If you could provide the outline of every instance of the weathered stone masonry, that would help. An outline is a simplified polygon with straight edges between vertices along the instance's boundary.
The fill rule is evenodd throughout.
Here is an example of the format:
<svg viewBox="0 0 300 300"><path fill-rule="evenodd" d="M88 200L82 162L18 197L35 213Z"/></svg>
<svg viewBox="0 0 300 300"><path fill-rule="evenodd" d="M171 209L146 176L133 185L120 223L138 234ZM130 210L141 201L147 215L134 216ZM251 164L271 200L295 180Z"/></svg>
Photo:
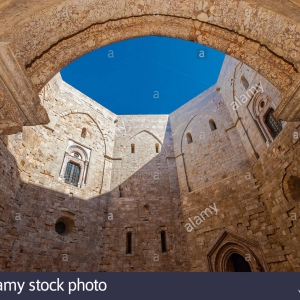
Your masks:
<svg viewBox="0 0 300 300"><path fill-rule="evenodd" d="M261 109L276 107L280 104L280 94L274 86L249 67L232 58L226 57L218 82L212 87L169 115L143 116L117 116L67 84L57 75L40 93L41 103L49 114L50 123L46 125L24 127L22 133L1 137L0 167L1 173L0 231L1 235L0 254L0 267L2 271L227 271L226 265L230 253L237 253L248 258L251 271L299 271L298 179L299 123L282 122L283 129L275 139L262 126ZM66 157L76 162L68 145L75 147L82 157L86 152L86 179L82 181L79 188L66 183L61 175ZM231 104L260 81L264 91L255 93L247 103L243 103L235 112ZM188 232L185 225L212 205L216 206L218 214L204 215L203 221ZM60 221L65 222L67 234L59 235L55 229L55 224ZM126 235L130 232L132 237L131 252L127 253ZM166 252L163 252L161 231L166 233Z"/></svg>

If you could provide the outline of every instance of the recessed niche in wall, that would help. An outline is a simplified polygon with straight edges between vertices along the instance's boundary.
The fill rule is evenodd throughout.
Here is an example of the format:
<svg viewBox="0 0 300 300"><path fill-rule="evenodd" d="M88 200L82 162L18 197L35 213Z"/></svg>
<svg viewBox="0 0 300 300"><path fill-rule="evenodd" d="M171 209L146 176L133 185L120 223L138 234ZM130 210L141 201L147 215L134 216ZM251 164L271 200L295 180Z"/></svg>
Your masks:
<svg viewBox="0 0 300 300"><path fill-rule="evenodd" d="M211 119L209 122L210 127L211 131L213 131L217 130L217 127L215 122L213 122L215 121Z"/></svg>
<svg viewBox="0 0 300 300"><path fill-rule="evenodd" d="M86 138L87 133L87 129L86 128L82 128L81 138L82 136L82 138Z"/></svg>
<svg viewBox="0 0 300 300"><path fill-rule="evenodd" d="M127 232L126 237L126 254L132 254L132 234L131 232Z"/></svg>
<svg viewBox="0 0 300 300"><path fill-rule="evenodd" d="M294 201L300 202L300 178L296 176L291 176L287 182L290 190L291 196L292 197Z"/></svg>
<svg viewBox="0 0 300 300"><path fill-rule="evenodd" d="M57 221L55 225L55 230L59 235L64 236L65 236L72 232L72 231L74 227L74 220L67 217L60 217Z"/></svg>
<svg viewBox="0 0 300 300"><path fill-rule="evenodd" d="M228 258L226 266L226 272L252 272L251 269L251 268L245 257L241 256L240 254L234 253Z"/></svg>
<svg viewBox="0 0 300 300"><path fill-rule="evenodd" d="M209 270L212 272L264 272L268 271L268 266L264 257L264 254L261 248L259 243L236 233L228 229L224 229L223 231L211 245L207 252L206 252Z"/></svg>
<svg viewBox="0 0 300 300"><path fill-rule="evenodd" d="M192 136L190 132L189 131L186 135L188 145L189 144L193 142Z"/></svg>
<svg viewBox="0 0 300 300"><path fill-rule="evenodd" d="M155 146L156 152L157 153L159 153L159 144L157 142Z"/></svg>
<svg viewBox="0 0 300 300"><path fill-rule="evenodd" d="M166 253L167 252L166 239L166 233L163 229L161 232L161 247L162 253Z"/></svg>
<svg viewBox="0 0 300 300"><path fill-rule="evenodd" d="M246 90L249 88L249 83L247 79L246 79L244 75L241 76L241 81L243 85Z"/></svg>
<svg viewBox="0 0 300 300"><path fill-rule="evenodd" d="M283 187L284 193L288 200L291 201L291 200L293 201L300 202L300 177L294 175L288 174L285 178L283 183Z"/></svg>

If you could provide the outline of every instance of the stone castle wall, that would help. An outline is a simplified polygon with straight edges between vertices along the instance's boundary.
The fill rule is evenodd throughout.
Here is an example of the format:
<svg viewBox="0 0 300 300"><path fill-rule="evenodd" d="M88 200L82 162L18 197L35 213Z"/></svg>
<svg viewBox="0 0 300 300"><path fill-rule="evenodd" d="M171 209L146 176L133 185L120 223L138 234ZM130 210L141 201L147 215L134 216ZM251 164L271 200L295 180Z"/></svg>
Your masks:
<svg viewBox="0 0 300 300"><path fill-rule="evenodd" d="M51 122L45 126L26 127L22 134L5 137L7 149L3 144L3 171L6 176L2 182L6 188L2 205L10 216L10 229L3 234L5 240L10 241L1 265L2 270L31 271L139 271L145 270L160 271L177 271L188 270L188 261L185 255L185 233L179 222L181 212L180 207L179 188L168 116L117 116L63 82L58 74L46 87L41 94L43 104L47 109ZM85 186L81 188L66 184L60 176L69 141L91 151ZM55 224L61 218L65 218L72 228L70 234L62 237L55 232ZM126 234L130 230L133 234L132 254L126 255ZM163 229L166 233L167 253L162 254L160 233ZM135 153L131 153L131 144L135 144ZM11 173L10 169L14 164L15 168ZM83 127L86 133L82 137ZM7 157L11 157L11 163Z"/></svg>
<svg viewBox="0 0 300 300"><path fill-rule="evenodd" d="M256 271L299 271L299 255L297 249L299 241L298 208L297 197L299 193L297 177L299 167L297 154L299 145L298 140L299 123L283 123L283 129L273 142L267 132L263 133L259 124L259 119L255 117L256 102L263 99L266 105L277 106L280 100L278 91L261 76L246 66L231 58L226 57L217 85L175 111L170 117L173 134L175 153L178 157L177 165L182 196L183 224L186 228L191 271L202 271L217 270L221 260L222 252L229 245L239 253L241 247L245 247L245 254ZM240 107L234 111L232 103L260 81L265 91L255 93L245 104L241 102ZM209 123L211 117L217 125L217 130L211 132ZM186 132L191 132L194 141L188 145L186 141ZM243 74L249 85L246 89L241 78ZM219 209L216 215L213 207Z"/></svg>
<svg viewBox="0 0 300 300"><path fill-rule="evenodd" d="M299 123L283 123L283 129L274 141L262 125L261 112L269 106L276 107L280 101L279 93L269 82L247 66L226 57L218 82L212 87L169 115L143 116L117 116L67 84L57 75L42 91L40 96L51 121L46 126L25 127L22 134L1 137L0 152L1 189L0 220L0 232L2 236L0 251L0 269L4 271L217 271L221 254L230 246L248 257L254 271L299 271L299 232L297 220L299 201L298 196L298 137ZM86 178L79 188L66 183L62 177L65 160L70 142L90 152ZM235 110L232 105L260 82L264 91L254 93L247 102L242 104ZM68 224L69 234L62 236L55 232L55 223L62 218ZM128 232L132 232L132 254L126 254L126 236ZM161 231L166 231L167 252L162 254Z"/></svg>

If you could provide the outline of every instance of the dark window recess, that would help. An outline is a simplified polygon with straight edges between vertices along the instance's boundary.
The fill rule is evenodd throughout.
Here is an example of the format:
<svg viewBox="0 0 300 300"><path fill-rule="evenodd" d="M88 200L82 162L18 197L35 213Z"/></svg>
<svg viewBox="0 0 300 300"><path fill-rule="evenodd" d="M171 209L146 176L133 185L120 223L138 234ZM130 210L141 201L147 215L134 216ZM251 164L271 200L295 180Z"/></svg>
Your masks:
<svg viewBox="0 0 300 300"><path fill-rule="evenodd" d="M249 264L244 257L236 253L235 253L231 255L227 262L227 272L251 272L251 268Z"/></svg>
<svg viewBox="0 0 300 300"><path fill-rule="evenodd" d="M246 79L244 75L241 76L241 81L243 85L246 90L249 88L249 83L247 79Z"/></svg>
<svg viewBox="0 0 300 300"><path fill-rule="evenodd" d="M275 109L271 108L266 115L265 122L274 140L282 130L282 126L281 122L274 117L274 110Z"/></svg>
<svg viewBox="0 0 300 300"><path fill-rule="evenodd" d="M193 142L192 136L190 132L189 131L186 135L188 145L189 144Z"/></svg>
<svg viewBox="0 0 300 300"><path fill-rule="evenodd" d="M300 178L292 175L289 179L287 183L288 183L288 188L289 186L291 196L295 201L300 202Z"/></svg>
<svg viewBox="0 0 300 300"><path fill-rule="evenodd" d="M61 222L57 222L55 225L55 229L58 234L61 235L64 233L65 233L66 229L66 227L65 223Z"/></svg>
<svg viewBox="0 0 300 300"><path fill-rule="evenodd" d="M132 252L132 233L130 232L129 231L126 235L126 254L131 254Z"/></svg>
<svg viewBox="0 0 300 300"><path fill-rule="evenodd" d="M123 189L120 185L119 187L119 197L122 198L123 196Z"/></svg>
<svg viewBox="0 0 300 300"><path fill-rule="evenodd" d="M159 153L159 144L157 144L155 145L156 151L156 153Z"/></svg>
<svg viewBox="0 0 300 300"><path fill-rule="evenodd" d="M214 120L211 119L209 122L209 124L212 132L213 131L217 129L217 127L215 123Z"/></svg>
<svg viewBox="0 0 300 300"><path fill-rule="evenodd" d="M87 129L85 128L83 128L82 131L81 136L82 138L86 138L87 133Z"/></svg>
<svg viewBox="0 0 300 300"><path fill-rule="evenodd" d="M166 253L167 252L166 243L166 233L165 231L161 231L161 241L162 253Z"/></svg>
<svg viewBox="0 0 300 300"><path fill-rule="evenodd" d="M65 175L65 182L70 184L76 186L78 185L80 172L80 167L70 162L67 165Z"/></svg>
<svg viewBox="0 0 300 300"><path fill-rule="evenodd" d="M131 144L131 153L135 153L135 145L133 144Z"/></svg>

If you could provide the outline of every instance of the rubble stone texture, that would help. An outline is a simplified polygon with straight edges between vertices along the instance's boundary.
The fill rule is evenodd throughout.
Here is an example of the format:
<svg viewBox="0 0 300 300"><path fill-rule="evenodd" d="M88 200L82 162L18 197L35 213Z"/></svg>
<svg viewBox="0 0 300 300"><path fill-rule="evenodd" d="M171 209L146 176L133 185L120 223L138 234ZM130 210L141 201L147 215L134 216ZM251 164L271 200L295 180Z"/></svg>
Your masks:
<svg viewBox="0 0 300 300"><path fill-rule="evenodd" d="M246 258L253 271L300 271L299 240L299 140L300 94L299 90L300 44L300 9L297 1L250 0L246 1L228 0L187 1L143 0L139 1L55 0L42 2L34 0L3 0L0 5L0 161L0 270L5 271L225 271L229 253L238 253ZM64 82L57 73L73 60L97 48L125 39L149 35L160 35L190 40L215 48L231 56L226 58L217 84L169 115L145 116L117 116ZM85 187L78 188L65 183L60 176L69 141L80 145L91 152ZM278 119L284 120L283 129L274 140L265 132L258 115L260 100L262 96L266 104L273 108ZM246 93L245 78L250 89L260 82L264 89L236 110L232 110L232 104ZM57 235L55 225L58 220L65 220L69 227L66 235ZM132 252L126 254L126 235L132 232ZM205 219L188 230L188 226L200 213ZM161 231L166 231L166 252L162 254ZM218 214L208 214L206 209L215 205ZM218 127L212 131L210 120ZM192 142L186 138L189 132Z"/></svg>

